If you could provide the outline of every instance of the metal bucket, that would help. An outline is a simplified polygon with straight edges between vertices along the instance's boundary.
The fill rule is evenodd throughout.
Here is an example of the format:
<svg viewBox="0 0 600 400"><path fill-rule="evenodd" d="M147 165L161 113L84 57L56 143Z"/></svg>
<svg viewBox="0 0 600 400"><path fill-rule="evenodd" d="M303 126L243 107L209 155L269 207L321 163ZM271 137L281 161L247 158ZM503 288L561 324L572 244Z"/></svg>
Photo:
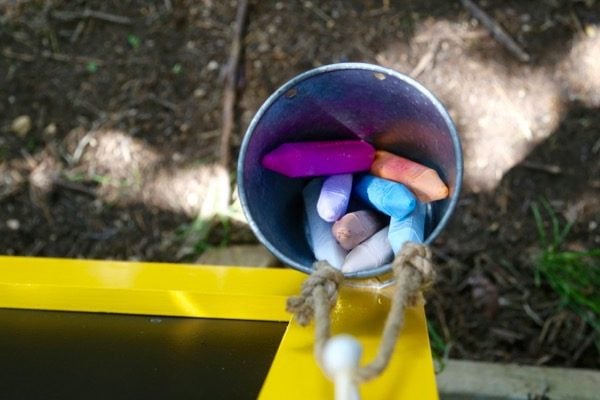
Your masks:
<svg viewBox="0 0 600 400"><path fill-rule="evenodd" d="M283 143L316 140L362 139L381 149L409 158L435 169L449 188L449 198L429 204L425 233L426 243L431 243L443 230L455 208L461 188L463 165L460 141L454 124L444 106L424 87L412 79L395 71L375 65L356 63L343 63L323 66L298 75L281 87L267 99L254 117L245 135L239 155L237 179L241 204L251 227L261 242L283 262L300 271L311 273L315 259L306 239L303 221L302 189L307 179L292 179L263 168L259 162L264 155ZM347 274L348 278L364 278L385 275L391 271L391 264L374 269Z"/></svg>

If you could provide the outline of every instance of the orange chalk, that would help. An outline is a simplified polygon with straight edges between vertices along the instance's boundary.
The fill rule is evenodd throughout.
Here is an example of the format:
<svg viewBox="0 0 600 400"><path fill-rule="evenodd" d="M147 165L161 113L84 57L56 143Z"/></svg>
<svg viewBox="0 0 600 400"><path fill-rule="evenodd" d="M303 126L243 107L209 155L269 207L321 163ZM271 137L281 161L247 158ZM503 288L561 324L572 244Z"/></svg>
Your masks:
<svg viewBox="0 0 600 400"><path fill-rule="evenodd" d="M448 188L440 178L436 171L423 165L388 152L380 150L376 151L375 158L370 170L371 174L386 179L398 182L407 186L416 196L421 201L426 203L442 199L448 197Z"/></svg>

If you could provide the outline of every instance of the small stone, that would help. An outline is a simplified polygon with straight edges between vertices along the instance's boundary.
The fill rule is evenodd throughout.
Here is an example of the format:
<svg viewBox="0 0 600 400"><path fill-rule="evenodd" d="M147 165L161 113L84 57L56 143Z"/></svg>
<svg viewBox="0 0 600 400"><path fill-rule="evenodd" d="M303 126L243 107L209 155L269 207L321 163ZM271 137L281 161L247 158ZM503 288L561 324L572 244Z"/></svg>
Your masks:
<svg viewBox="0 0 600 400"><path fill-rule="evenodd" d="M264 53L270 50L270 47L268 43L266 42L261 42L258 47L257 49L259 53Z"/></svg>
<svg viewBox="0 0 600 400"><path fill-rule="evenodd" d="M57 131L57 127L55 123L51 123L45 127L44 132L43 130L44 135L50 136L54 136L55 135Z"/></svg>
<svg viewBox="0 0 600 400"><path fill-rule="evenodd" d="M190 126L188 123L182 123L179 128L179 130L183 133L185 133L189 131L191 127Z"/></svg>
<svg viewBox="0 0 600 400"><path fill-rule="evenodd" d="M488 226L488 231L491 232L497 232L499 230L500 226L501 225L497 222L494 222Z"/></svg>
<svg viewBox="0 0 600 400"><path fill-rule="evenodd" d="M199 98L203 98L206 94L206 90L202 88L196 88L193 93L194 97Z"/></svg>
<svg viewBox="0 0 600 400"><path fill-rule="evenodd" d="M586 25L584 30L585 30L586 35L591 38L593 38L596 36L597 32L596 28L592 25Z"/></svg>
<svg viewBox="0 0 600 400"><path fill-rule="evenodd" d="M19 136L22 137L26 136L29 131L31 130L32 126L32 122L30 117L26 115L21 115L13 120L11 126L11 130Z"/></svg>
<svg viewBox="0 0 600 400"><path fill-rule="evenodd" d="M177 162L182 162L184 159L184 155L178 152L174 152L171 157L172 161Z"/></svg>
<svg viewBox="0 0 600 400"><path fill-rule="evenodd" d="M19 230L20 226L20 222L16 219L10 219L6 221L6 224L9 229L15 231Z"/></svg>
<svg viewBox="0 0 600 400"><path fill-rule="evenodd" d="M207 66L208 71L214 71L218 69L219 68L219 64L217 61L213 60L211 60L207 65Z"/></svg>

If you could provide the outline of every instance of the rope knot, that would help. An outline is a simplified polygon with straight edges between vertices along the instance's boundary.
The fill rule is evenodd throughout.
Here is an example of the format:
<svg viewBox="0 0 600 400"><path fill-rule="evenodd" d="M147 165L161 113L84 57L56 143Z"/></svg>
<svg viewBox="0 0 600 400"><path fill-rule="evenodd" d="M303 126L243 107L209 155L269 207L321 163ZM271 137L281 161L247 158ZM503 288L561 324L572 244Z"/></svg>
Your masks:
<svg viewBox="0 0 600 400"><path fill-rule="evenodd" d="M314 266L314 271L303 284L300 295L290 297L287 302L287 311L295 314L297 320L300 325L304 326L309 324L313 317L315 312L315 295L317 291L323 291L330 308L334 305L337 298L337 290L344 277L342 272L334 268L327 261L317 261Z"/></svg>
<svg viewBox="0 0 600 400"><path fill-rule="evenodd" d="M396 257L392 265L394 273L397 279L403 269L410 267L413 271L417 272L420 278L420 290L424 291L432 287L435 280L435 273L434 266L432 262L432 256L430 248L426 245L409 242L407 242Z"/></svg>
<svg viewBox="0 0 600 400"><path fill-rule="evenodd" d="M431 257L431 251L427 246L413 243L405 243L401 251L396 257L392 265L396 282L389 313L385 323L378 351L372 362L357 369L355 375L356 382L365 382L381 374L388 364L392 355L397 339L404 324L405 308L416 304L422 290L429 288L433 283L435 275ZM317 361L323 367L325 346L331 335L331 329L330 312L337 299L337 290L344 278L343 273L332 267L325 261L315 263L313 272L303 284L300 295L288 298L287 310L295 314L297 322L301 325L307 325L314 317L315 321L315 353Z"/></svg>

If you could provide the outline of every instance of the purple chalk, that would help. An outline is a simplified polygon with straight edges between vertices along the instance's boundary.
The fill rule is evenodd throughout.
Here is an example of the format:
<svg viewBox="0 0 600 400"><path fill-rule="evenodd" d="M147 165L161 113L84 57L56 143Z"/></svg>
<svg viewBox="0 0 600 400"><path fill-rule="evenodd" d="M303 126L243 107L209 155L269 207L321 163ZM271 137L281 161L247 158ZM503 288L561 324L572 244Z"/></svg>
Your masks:
<svg viewBox="0 0 600 400"><path fill-rule="evenodd" d="M326 178L323 184L317 204L317 211L321 218L328 222L334 222L343 216L346 212L350 198L352 187L352 174L343 174L339 175L334 175Z"/></svg>
<svg viewBox="0 0 600 400"><path fill-rule="evenodd" d="M262 162L263 167L290 177L310 177L328 175L344 174L364 171L368 171L374 159L375 150L371 145L363 141L355 140L342 140L338 141L326 141L287 143L281 145L263 157Z"/></svg>

